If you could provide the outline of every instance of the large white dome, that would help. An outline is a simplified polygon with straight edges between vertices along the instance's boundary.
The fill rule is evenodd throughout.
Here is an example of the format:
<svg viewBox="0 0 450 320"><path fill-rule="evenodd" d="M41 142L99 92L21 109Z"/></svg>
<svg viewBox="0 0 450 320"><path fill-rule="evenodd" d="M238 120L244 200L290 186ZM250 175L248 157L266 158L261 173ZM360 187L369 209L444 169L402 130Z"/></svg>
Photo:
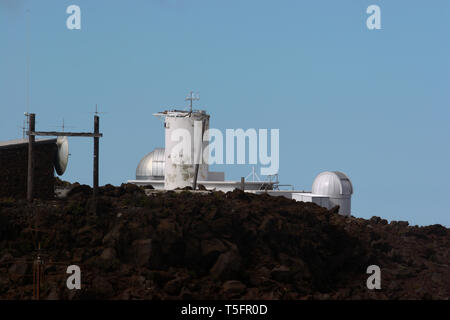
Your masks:
<svg viewBox="0 0 450 320"><path fill-rule="evenodd" d="M335 172L326 171L319 174L315 179L312 186L312 194L331 196L339 197L344 196L350 196L353 192L353 187L351 182L349 178L344 173L335 171Z"/></svg>
<svg viewBox="0 0 450 320"><path fill-rule="evenodd" d="M164 179L165 165L165 148L156 148L142 159L138 165L136 171L136 180L160 180Z"/></svg>

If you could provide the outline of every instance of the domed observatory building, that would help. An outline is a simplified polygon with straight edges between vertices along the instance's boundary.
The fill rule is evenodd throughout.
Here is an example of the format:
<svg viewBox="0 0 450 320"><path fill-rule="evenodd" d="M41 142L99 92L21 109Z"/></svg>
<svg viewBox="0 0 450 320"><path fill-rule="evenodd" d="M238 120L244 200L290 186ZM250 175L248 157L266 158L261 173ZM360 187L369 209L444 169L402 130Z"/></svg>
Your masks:
<svg viewBox="0 0 450 320"><path fill-rule="evenodd" d="M164 180L165 161L164 157L165 157L165 148L156 148L151 152L146 155L139 163L136 169L136 180Z"/></svg>
<svg viewBox="0 0 450 320"><path fill-rule="evenodd" d="M165 148L156 148L141 159L136 169L136 180L130 180L127 182L142 186L146 186L151 185L154 189L161 190L165 190L166 160L166 156ZM206 180L203 175L198 182L210 190L214 190L226 192L231 191L241 186L241 181L225 181L224 176L224 172L219 172L209 171L206 164ZM253 182L249 181L245 183L248 190L258 190L265 184L262 182Z"/></svg>
<svg viewBox="0 0 450 320"><path fill-rule="evenodd" d="M336 206L339 206L339 215L350 216L351 214L351 199L353 192L353 186L347 175L341 172L335 171L327 171L319 174L315 179L312 186L312 191L282 190L256 191L257 194L267 193L273 196L282 196L301 202L311 202L328 209L331 209Z"/></svg>
<svg viewBox="0 0 450 320"><path fill-rule="evenodd" d="M328 209L339 205L339 214L347 216L351 215L351 197L353 193L353 186L350 180L347 175L341 172L335 171L333 172L327 171L319 174L315 179L312 186L312 194L319 196L324 196L328 198Z"/></svg>

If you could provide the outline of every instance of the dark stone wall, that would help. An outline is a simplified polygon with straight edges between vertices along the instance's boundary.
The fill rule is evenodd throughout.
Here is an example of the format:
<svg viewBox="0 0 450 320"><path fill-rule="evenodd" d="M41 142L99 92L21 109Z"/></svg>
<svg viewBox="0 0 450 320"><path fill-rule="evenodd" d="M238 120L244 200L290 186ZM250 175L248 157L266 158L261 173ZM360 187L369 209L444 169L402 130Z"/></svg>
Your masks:
<svg viewBox="0 0 450 320"><path fill-rule="evenodd" d="M0 148L0 197L10 197L18 199L24 199L27 195L27 182L28 160L28 143L15 146L10 146L6 148ZM55 143L35 143L35 160L34 183L34 192L35 198L46 199L54 198L54 174L53 159L57 150Z"/></svg>

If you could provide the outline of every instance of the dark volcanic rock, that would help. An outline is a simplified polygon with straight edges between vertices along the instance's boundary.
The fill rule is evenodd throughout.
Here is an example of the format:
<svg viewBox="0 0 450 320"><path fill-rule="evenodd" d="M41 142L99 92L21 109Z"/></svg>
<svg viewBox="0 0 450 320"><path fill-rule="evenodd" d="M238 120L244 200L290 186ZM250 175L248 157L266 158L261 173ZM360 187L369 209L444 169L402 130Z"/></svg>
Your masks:
<svg viewBox="0 0 450 320"><path fill-rule="evenodd" d="M136 265L140 267L144 266L148 263L149 263L150 258L152 249L152 240L150 239L146 239L144 240L137 240L132 243L131 249L132 255L132 259Z"/></svg>
<svg viewBox="0 0 450 320"><path fill-rule="evenodd" d="M88 196L92 195L92 189L90 186L86 185L80 185L71 189L68 194L68 197L73 197L75 196L79 198L80 197L90 197Z"/></svg>
<svg viewBox="0 0 450 320"><path fill-rule="evenodd" d="M234 298L239 296L244 293L246 289L246 285L239 281L234 280L230 280L230 281L225 282L222 287L225 294L227 298Z"/></svg>
<svg viewBox="0 0 450 320"><path fill-rule="evenodd" d="M237 250L229 250L219 256L216 262L212 268L211 267L210 273L213 278L224 280L230 279L235 277L239 273L241 266L241 258Z"/></svg>
<svg viewBox="0 0 450 320"><path fill-rule="evenodd" d="M273 269L271 272L271 277L275 280L281 282L290 282L292 277L292 274L291 269L283 265Z"/></svg>
<svg viewBox="0 0 450 320"><path fill-rule="evenodd" d="M27 263L21 262L17 263L14 263L8 270L10 277L13 281L16 280L18 280L24 277L27 271L28 267Z"/></svg>
<svg viewBox="0 0 450 320"><path fill-rule="evenodd" d="M99 276L97 276L92 282L91 290L94 295L98 298L104 298L110 296L114 294L114 291L113 287L109 281L103 277Z"/></svg>
<svg viewBox="0 0 450 320"><path fill-rule="evenodd" d="M0 199L0 299L31 299L31 264L26 262L34 260L36 244L35 224L38 220L42 231L38 237L45 257L45 282L42 297L51 299L335 299L450 299L450 270L448 266L450 241L449 229L439 225L423 227L409 226L407 222L389 222L376 216L369 220L341 216L311 203L299 203L285 198L245 193L240 190L227 193L217 192L200 194L185 191L145 194L145 189L125 183L119 187L108 185L101 188L96 204L91 200L92 190L87 185L73 188L68 198L36 203L32 209L24 202ZM63 280L67 277L64 263L81 265L82 273L82 291L68 291ZM366 287L367 267L373 264L380 265L382 273L382 290L369 291Z"/></svg>
<svg viewBox="0 0 450 320"><path fill-rule="evenodd" d="M107 248L105 249L104 249L101 255L101 258L105 260L112 260L116 258L116 252L114 248Z"/></svg>

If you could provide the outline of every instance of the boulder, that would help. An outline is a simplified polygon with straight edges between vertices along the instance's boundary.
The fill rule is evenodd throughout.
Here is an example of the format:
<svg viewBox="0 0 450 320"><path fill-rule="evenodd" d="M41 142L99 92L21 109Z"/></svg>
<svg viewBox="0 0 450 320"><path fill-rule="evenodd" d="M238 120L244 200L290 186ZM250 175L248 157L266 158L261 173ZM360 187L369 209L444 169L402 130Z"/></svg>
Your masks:
<svg viewBox="0 0 450 320"><path fill-rule="evenodd" d="M92 286L90 291L92 291L96 294L96 298L104 298L109 297L113 295L114 291L113 287L109 281L103 277L99 276L97 276L92 282Z"/></svg>
<svg viewBox="0 0 450 320"><path fill-rule="evenodd" d="M158 286L163 287L169 281L173 279L174 279L174 275L169 272L165 271L151 271L149 275L150 279L152 279Z"/></svg>
<svg viewBox="0 0 450 320"><path fill-rule="evenodd" d="M138 267L144 266L149 262L151 254L152 248L152 240L150 239L146 239L142 240L135 240L132 244L131 252L133 261Z"/></svg>
<svg viewBox="0 0 450 320"><path fill-rule="evenodd" d="M47 300L60 300L60 297L57 287L53 287L50 292L46 299Z"/></svg>
<svg viewBox="0 0 450 320"><path fill-rule="evenodd" d="M181 278L177 278L167 282L164 286L163 290L168 294L173 296L177 296L180 292L181 288L182 288L185 281L185 279Z"/></svg>
<svg viewBox="0 0 450 320"><path fill-rule="evenodd" d="M233 296L242 294L246 290L246 286L242 282L235 280L229 280L231 281L227 281L223 284L222 288L224 292L227 296Z"/></svg>
<svg viewBox="0 0 450 320"><path fill-rule="evenodd" d="M218 255L226 251L228 249L227 248L221 240L217 239L207 239L201 241L202 256L206 257L212 255Z"/></svg>
<svg viewBox="0 0 450 320"><path fill-rule="evenodd" d="M28 269L28 267L27 263L23 262L19 262L10 266L10 267L8 270L9 275L12 280L18 280L24 277Z"/></svg>
<svg viewBox="0 0 450 320"><path fill-rule="evenodd" d="M120 238L121 232L122 226L123 228L123 223L118 223L106 234L102 240L102 243L106 246L114 247L117 243Z"/></svg>
<svg viewBox="0 0 450 320"><path fill-rule="evenodd" d="M80 185L76 186L69 191L67 196L70 198L76 196L82 198L86 198L92 195L92 189L90 186L86 185Z"/></svg>
<svg viewBox="0 0 450 320"><path fill-rule="evenodd" d="M195 297L192 293L187 287L183 287L180 292L179 297L183 300L193 300Z"/></svg>
<svg viewBox="0 0 450 320"><path fill-rule="evenodd" d="M275 280L279 282L287 283L291 281L292 276L292 272L291 271L287 266L282 265L272 269L271 273L271 277Z"/></svg>
<svg viewBox="0 0 450 320"><path fill-rule="evenodd" d="M3 264L7 263L7 262L12 260L14 257L9 253L5 253L2 257L1 255L0 261L0 265Z"/></svg>
<svg viewBox="0 0 450 320"><path fill-rule="evenodd" d="M114 248L108 248L104 249L100 257L104 260L112 260L116 258L116 252Z"/></svg>
<svg viewBox="0 0 450 320"><path fill-rule="evenodd" d="M231 279L237 274L238 274L241 267L241 258L237 251L233 250L230 250L221 254L214 265L210 270L210 273L213 278L224 280Z"/></svg>

